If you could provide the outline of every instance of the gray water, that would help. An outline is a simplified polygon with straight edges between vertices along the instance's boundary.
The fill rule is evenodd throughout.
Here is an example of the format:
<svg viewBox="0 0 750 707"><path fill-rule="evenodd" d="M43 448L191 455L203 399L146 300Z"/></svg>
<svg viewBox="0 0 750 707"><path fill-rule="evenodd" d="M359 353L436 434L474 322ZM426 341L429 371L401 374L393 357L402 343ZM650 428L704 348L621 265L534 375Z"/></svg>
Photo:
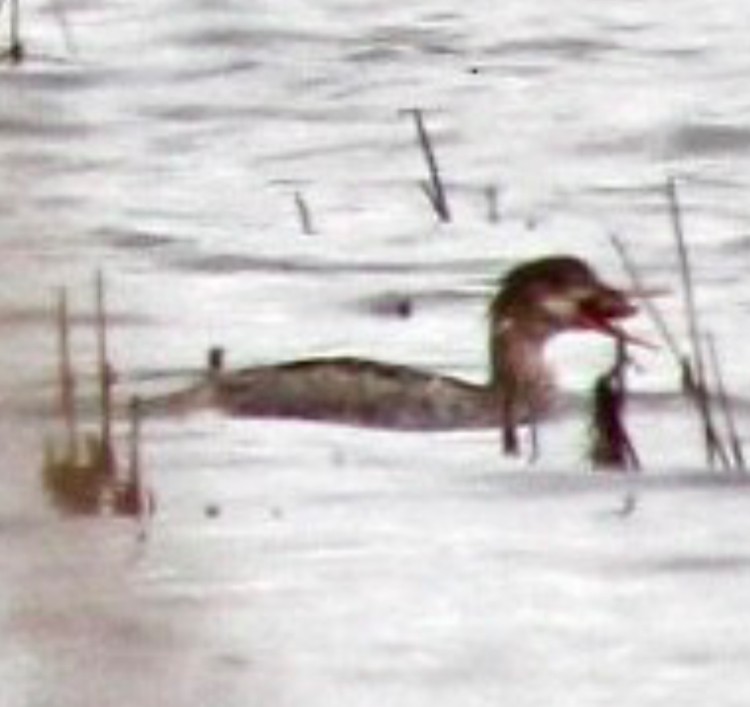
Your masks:
<svg viewBox="0 0 750 707"><path fill-rule="evenodd" d="M741 0L620 1L568 0L392 3L354 0L107 3L67 0L63 6L24 2L25 64L0 68L0 377L2 458L0 609L0 702L3 706L212 705L745 705L749 697L750 611L747 488L743 478L707 470L694 414L677 402L675 366L666 349L639 351L631 428L647 469L638 479L591 474L585 461L586 423L575 415L542 428L542 458L536 466L499 457L497 433L402 434L287 422L230 421L211 414L148 423L143 459L159 510L145 531L129 519L62 517L52 509L39 484L41 439L52 424L42 408L51 398L56 353L51 318L56 287L67 286L77 315L74 334L78 366L89 371L94 358L91 281L97 267L107 274L119 397L188 385L210 345L226 345L231 364L246 365L310 355L348 353L399 361L481 380L485 373L485 303L503 269L525 257L562 250L586 257L611 281L627 282L607 234L620 234L650 284L667 289L659 304L685 346L680 287L663 187L667 175L678 177L703 322L715 335L729 386L741 399L748 389L749 292L746 283L750 186L747 9ZM612 356L609 344L582 335L563 340L551 352L564 392L581 396ZM406 109L423 108L449 188L454 221L438 225L418 185L425 171ZM308 202L316 234L303 235L295 208L296 191ZM489 222L485 192L499 189L501 222ZM397 317L389 304L407 296L415 303L411 317ZM645 316L632 330L657 344L660 339Z"/></svg>

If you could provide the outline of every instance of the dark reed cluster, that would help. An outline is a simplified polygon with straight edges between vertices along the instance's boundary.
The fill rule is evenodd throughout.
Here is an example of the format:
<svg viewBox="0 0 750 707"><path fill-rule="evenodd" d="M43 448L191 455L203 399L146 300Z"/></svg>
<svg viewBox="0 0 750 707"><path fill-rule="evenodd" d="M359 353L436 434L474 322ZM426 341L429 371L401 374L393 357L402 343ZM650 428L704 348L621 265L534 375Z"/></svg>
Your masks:
<svg viewBox="0 0 750 707"><path fill-rule="evenodd" d="M714 337L702 327L697 306L693 272L676 181L671 177L666 184L665 191L678 259L690 352L682 351L655 302L649 297L639 271L620 238L612 234L611 241L632 281L635 291L645 295L642 299L645 308L676 364L685 396L698 415L704 441L708 467L745 473L747 468L730 396L727 390ZM593 440L590 455L595 466L621 469L640 468L638 456L625 428L624 412L627 395L624 375L627 359L624 343L620 343L616 362L611 371L598 379L595 387L591 419Z"/></svg>
<svg viewBox="0 0 750 707"><path fill-rule="evenodd" d="M64 440L62 444L51 437L46 440L42 473L44 486L56 506L65 511L81 514L108 513L145 519L154 512L153 493L144 485L140 452L142 415L138 398L132 398L129 407L130 428L128 461L123 469L118 457L113 430L113 391L115 379L108 352L108 323L104 277L99 273L96 278L97 381L99 405L96 429L82 430L77 403L78 378L72 361L71 330L67 294L64 290L60 292L57 308L58 350L58 409Z"/></svg>

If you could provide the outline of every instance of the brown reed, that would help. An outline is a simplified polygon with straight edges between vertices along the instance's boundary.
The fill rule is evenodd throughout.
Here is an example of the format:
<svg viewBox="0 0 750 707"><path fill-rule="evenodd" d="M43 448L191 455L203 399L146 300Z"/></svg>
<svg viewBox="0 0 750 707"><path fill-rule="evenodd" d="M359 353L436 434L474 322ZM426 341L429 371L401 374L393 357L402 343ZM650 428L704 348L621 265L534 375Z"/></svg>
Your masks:
<svg viewBox="0 0 750 707"><path fill-rule="evenodd" d="M114 381L114 372L109 360L109 354L108 315L106 305L106 284L103 272L98 270L95 279L96 309L96 326L98 361L98 374L100 398L100 432L102 463L104 472L112 478L116 473L116 456L114 452L112 437L112 402Z"/></svg>
<svg viewBox="0 0 750 707"><path fill-rule="evenodd" d="M70 335L70 326L67 293L63 288L59 292L57 317L58 323L58 371L59 403L67 440L67 457L73 464L77 464L79 451L78 432L78 419L76 401L76 379L72 361Z"/></svg>
<svg viewBox="0 0 750 707"><path fill-rule="evenodd" d="M145 487L141 458L141 442L142 406L140 398L133 396L130 401L129 407L130 427L129 441L130 455L128 470L128 475L124 482L115 486L113 506L116 512L122 515L131 516L143 522L154 512L154 503L152 493Z"/></svg>

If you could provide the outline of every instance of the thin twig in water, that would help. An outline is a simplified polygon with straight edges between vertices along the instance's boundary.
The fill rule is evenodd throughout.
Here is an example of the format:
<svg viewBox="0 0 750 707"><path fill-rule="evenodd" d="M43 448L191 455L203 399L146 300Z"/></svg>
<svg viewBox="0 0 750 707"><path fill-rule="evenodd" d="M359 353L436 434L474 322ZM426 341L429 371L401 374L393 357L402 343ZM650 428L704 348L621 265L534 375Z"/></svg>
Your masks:
<svg viewBox="0 0 750 707"><path fill-rule="evenodd" d="M628 252L622 239L616 234L610 233L609 238L621 261L633 285L636 295L642 295L641 300L644 307L678 366L682 367L684 356L677 343L676 338L670 330L665 318L648 293L648 289L645 285L638 269Z"/></svg>
<svg viewBox="0 0 750 707"><path fill-rule="evenodd" d="M63 288L59 293L58 310L59 369L60 408L65 427L67 442L67 458L72 465L76 465L78 461L79 444L78 439L78 421L75 397L76 381L72 361L70 338L70 326L67 293Z"/></svg>
<svg viewBox="0 0 750 707"><path fill-rule="evenodd" d="M10 13L9 20L10 44L8 52L9 59L14 63L19 63L23 60L25 52L21 37L21 15L20 0L10 0L9 13Z"/></svg>
<svg viewBox="0 0 750 707"><path fill-rule="evenodd" d="M709 358L718 396L719 408L722 414L729 439L729 444L735 469L744 472L747 468L741 441L736 424L734 413L726 385L714 337L711 333L707 333L706 339Z"/></svg>
<svg viewBox="0 0 750 707"><path fill-rule="evenodd" d="M113 372L109 361L108 342L108 320L106 308L106 293L104 275L99 270L96 275L96 307L98 367L101 413L101 442L102 464L104 473L114 477L116 469L116 461L113 447L112 434L112 389L114 382Z"/></svg>
<svg viewBox="0 0 750 707"><path fill-rule="evenodd" d="M677 187L674 178L669 178L666 188L672 226L678 253L680 270L683 287L684 304L694 364L699 381L703 381L705 369L700 341L699 324L692 273L692 268L684 232L680 203L678 198Z"/></svg>
<svg viewBox="0 0 750 707"><path fill-rule="evenodd" d="M141 537L145 539L148 519L153 515L155 507L152 491L144 483L141 450L142 402L138 396L132 396L130 404L131 426L131 433L130 437L131 447L129 477L126 491L131 495L131 506L124 509L126 513L135 517L141 525Z"/></svg>
<svg viewBox="0 0 750 707"><path fill-rule="evenodd" d="M683 289L685 313L687 320L693 360L682 363L686 381L692 379L692 386L685 391L695 400L701 418L708 462L713 467L718 459L726 469L731 466L729 457L716 430L711 411L706 383L705 368L700 337L700 331L690 259L684 232L681 210L675 179L669 178L666 185L666 190L672 226L677 248Z"/></svg>
<svg viewBox="0 0 750 707"><path fill-rule="evenodd" d="M315 235L315 230L310 209L306 200L301 192L297 191L294 194L294 199L300 225L302 232L306 235Z"/></svg>
<svg viewBox="0 0 750 707"><path fill-rule="evenodd" d="M429 133L425 125L421 109L410 109L409 113L413 116L419 144L427 165L429 177L429 182L421 185L440 220L446 222L451 221L451 214L443 182Z"/></svg>
<svg viewBox="0 0 750 707"><path fill-rule="evenodd" d="M16 64L21 62L24 58L25 52L20 36L20 0L9 0L6 4L6 0L0 0L0 15L7 4L9 5L9 19L8 24L9 44L8 48L4 52L0 53L0 60L7 60L11 63Z"/></svg>
<svg viewBox="0 0 750 707"><path fill-rule="evenodd" d="M130 451L129 480L133 487L138 489L142 489L141 476L141 452L140 448L141 434L141 401L136 395L131 399L129 408L130 412L131 429L130 438Z"/></svg>
<svg viewBox="0 0 750 707"><path fill-rule="evenodd" d="M489 185L484 190L487 206L487 218L490 223L498 223L501 221L500 202L500 189L495 185Z"/></svg>

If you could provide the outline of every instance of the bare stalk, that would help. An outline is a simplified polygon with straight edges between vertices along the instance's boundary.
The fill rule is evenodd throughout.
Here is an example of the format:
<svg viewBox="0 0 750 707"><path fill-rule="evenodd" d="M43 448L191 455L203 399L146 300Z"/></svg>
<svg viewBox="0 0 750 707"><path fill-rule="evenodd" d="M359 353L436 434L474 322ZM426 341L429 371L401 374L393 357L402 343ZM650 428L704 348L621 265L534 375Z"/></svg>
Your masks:
<svg viewBox="0 0 750 707"><path fill-rule="evenodd" d="M718 397L719 409L722 414L729 439L729 443L735 470L746 471L747 467L740 437L738 431L732 406L726 385L725 380L714 337L709 332L706 336L707 349Z"/></svg>
<svg viewBox="0 0 750 707"><path fill-rule="evenodd" d="M489 185L484 190L487 206L487 218L490 223L498 223L501 221L500 200L500 189L495 185Z"/></svg>
<svg viewBox="0 0 750 707"><path fill-rule="evenodd" d="M422 111L418 109L413 109L409 111L413 116L419 144L423 154L428 169L429 181L423 188L440 220L446 222L451 221L451 214L444 186L430 136L424 122Z"/></svg>
<svg viewBox="0 0 750 707"><path fill-rule="evenodd" d="M726 469L730 467L730 460L716 429L710 407L706 384L705 367L700 337L700 330L690 258L684 232L681 209L675 179L671 178L667 180L666 190L672 226L678 253L681 277L683 286L684 304L692 353L692 360L684 370L692 371L694 386L688 392L695 400L701 419L704 435L708 464L713 467L718 459Z"/></svg>
<svg viewBox="0 0 750 707"><path fill-rule="evenodd" d="M699 382L703 380L705 369L700 342L699 323L692 272L692 268L684 232L681 208L674 178L669 178L666 189L669 204L671 221L679 258L680 271L683 287L684 304L694 363Z"/></svg>
<svg viewBox="0 0 750 707"><path fill-rule="evenodd" d="M8 52L9 59L14 63L18 63L22 61L24 57L24 49L21 37L21 13L20 0L10 0L9 13L9 23L10 45Z"/></svg>
<svg viewBox="0 0 750 707"><path fill-rule="evenodd" d="M141 400L135 395L130 402L130 422L131 426L130 435L130 451L129 482L139 498L142 492L143 487L141 473L141 452L140 448L141 440L141 421L142 417L141 408Z"/></svg>
<svg viewBox="0 0 750 707"><path fill-rule="evenodd" d="M310 208L302 193L296 190L294 194L294 199L300 225L302 232L306 235L314 235L316 231L314 226Z"/></svg>
<svg viewBox="0 0 750 707"><path fill-rule="evenodd" d="M75 399L76 382L72 362L70 339L70 327L67 294L64 289L59 292L58 309L59 372L60 407L66 432L67 442L67 458L71 464L76 465L78 458L78 420Z"/></svg>
<svg viewBox="0 0 750 707"><path fill-rule="evenodd" d="M616 234L610 233L609 238L621 261L632 283L636 294L643 294L641 301L647 313L653 322L663 341L673 357L678 367L682 367L684 358L675 337L667 324L665 318L653 300L647 296L648 290L644 283L639 270L628 252L622 239Z"/></svg>
<svg viewBox="0 0 750 707"><path fill-rule="evenodd" d="M102 470L113 477L115 473L115 458L112 440L112 389L114 382L113 372L109 362L108 341L108 320L106 308L106 301L105 280L102 272L98 271L96 275L96 318L98 361L98 373L100 392Z"/></svg>

